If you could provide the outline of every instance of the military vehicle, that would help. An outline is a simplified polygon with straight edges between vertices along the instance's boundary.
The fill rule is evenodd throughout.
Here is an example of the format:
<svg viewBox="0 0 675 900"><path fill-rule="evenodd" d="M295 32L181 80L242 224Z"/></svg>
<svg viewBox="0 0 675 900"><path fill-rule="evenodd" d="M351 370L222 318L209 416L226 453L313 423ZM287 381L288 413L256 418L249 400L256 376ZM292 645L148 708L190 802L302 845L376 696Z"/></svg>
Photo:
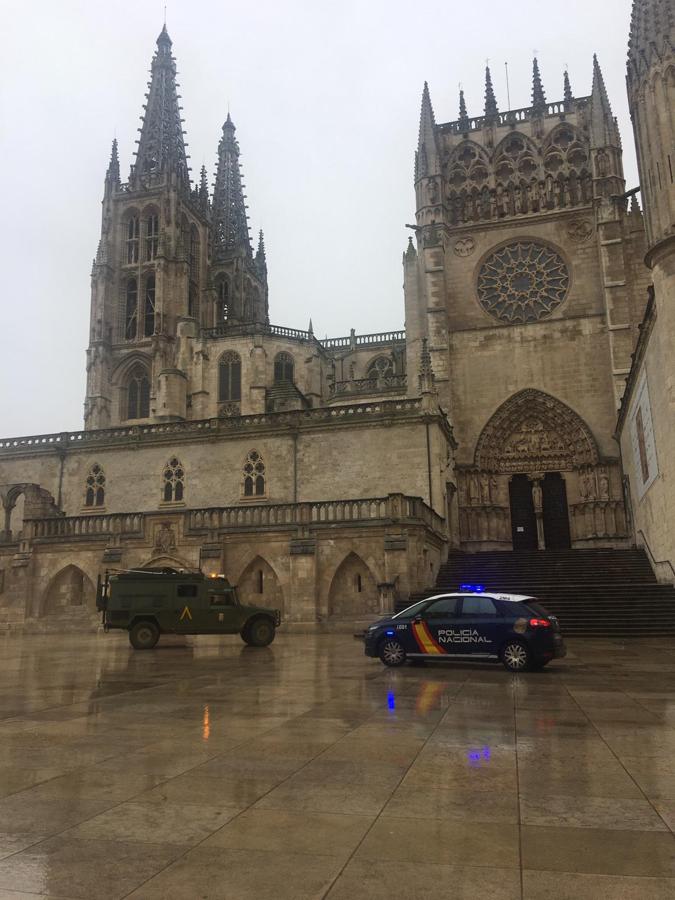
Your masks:
<svg viewBox="0 0 675 900"><path fill-rule="evenodd" d="M225 576L209 576L200 571L186 571L168 568L149 568L114 572L106 571L104 579L98 578L96 605L102 613L103 629L128 629L130 642L136 650L153 649L162 633L191 635L200 634L239 634L248 645L259 647L269 646L275 636L275 630L281 621L280 611L240 603L234 586L230 585Z"/></svg>

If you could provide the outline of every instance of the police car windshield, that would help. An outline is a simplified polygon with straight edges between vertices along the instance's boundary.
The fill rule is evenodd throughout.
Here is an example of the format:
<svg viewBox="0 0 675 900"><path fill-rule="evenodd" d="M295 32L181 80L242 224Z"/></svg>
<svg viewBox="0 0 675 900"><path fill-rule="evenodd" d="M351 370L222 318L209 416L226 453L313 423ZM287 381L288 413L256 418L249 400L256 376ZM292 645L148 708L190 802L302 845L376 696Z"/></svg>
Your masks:
<svg viewBox="0 0 675 900"><path fill-rule="evenodd" d="M411 606L392 616L393 619L402 618L408 618L409 616L413 616L424 609L429 602L429 598L419 601Z"/></svg>

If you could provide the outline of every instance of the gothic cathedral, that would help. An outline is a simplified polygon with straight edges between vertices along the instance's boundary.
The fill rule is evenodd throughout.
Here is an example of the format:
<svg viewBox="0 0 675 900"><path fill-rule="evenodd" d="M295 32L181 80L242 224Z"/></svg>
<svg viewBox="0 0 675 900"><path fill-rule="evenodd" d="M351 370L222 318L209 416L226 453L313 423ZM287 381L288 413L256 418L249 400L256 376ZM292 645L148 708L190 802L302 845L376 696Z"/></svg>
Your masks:
<svg viewBox="0 0 675 900"><path fill-rule="evenodd" d="M93 266L84 431L0 439L0 492L4 513L0 538L0 627L91 626L95 578L105 569L161 565L225 573L245 598L282 609L285 621L306 627L370 617L432 585L448 552L655 545L659 560L675 560L668 470L675 446L672 422L673 286L675 280L672 116L675 70L672 0L635 0L630 42L628 84L640 170L640 188L626 189L620 139L598 60L589 65L590 95L576 96L566 72L561 78L562 99L550 102L535 58L530 107L501 111L486 68L484 110L472 117L460 92L458 118L437 123L428 86L424 85L414 175L417 223L403 256L405 330L328 338L270 323L267 260L262 232L254 249L249 232L235 126L228 113L220 135L213 192L203 166L196 186L191 179L171 41L165 27L157 40L135 160L124 182L115 141L104 182L101 236Z"/></svg>

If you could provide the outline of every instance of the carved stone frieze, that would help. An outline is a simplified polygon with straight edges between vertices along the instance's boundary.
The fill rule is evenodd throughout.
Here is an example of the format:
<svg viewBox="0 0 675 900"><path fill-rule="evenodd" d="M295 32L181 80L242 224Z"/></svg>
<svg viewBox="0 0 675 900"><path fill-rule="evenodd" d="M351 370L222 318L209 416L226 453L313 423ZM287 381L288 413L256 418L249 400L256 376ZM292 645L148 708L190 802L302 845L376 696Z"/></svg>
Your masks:
<svg viewBox="0 0 675 900"><path fill-rule="evenodd" d="M570 239L576 243L582 243L588 240L593 235L593 225L588 219L578 219L573 221L568 225L567 232Z"/></svg>
<svg viewBox="0 0 675 900"><path fill-rule="evenodd" d="M476 244L474 237L469 236L458 239L454 245L454 253L459 257L465 258L473 254Z"/></svg>

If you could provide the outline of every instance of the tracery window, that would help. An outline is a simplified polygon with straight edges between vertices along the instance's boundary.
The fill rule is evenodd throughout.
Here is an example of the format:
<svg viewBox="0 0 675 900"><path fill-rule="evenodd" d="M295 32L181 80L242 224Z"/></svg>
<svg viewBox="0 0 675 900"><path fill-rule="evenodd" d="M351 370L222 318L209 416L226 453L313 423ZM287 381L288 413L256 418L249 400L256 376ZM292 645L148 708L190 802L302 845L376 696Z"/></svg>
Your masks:
<svg viewBox="0 0 675 900"><path fill-rule="evenodd" d="M149 417L150 383L147 373L144 367L139 364L133 368L129 376L127 388L127 419L143 419Z"/></svg>
<svg viewBox="0 0 675 900"><path fill-rule="evenodd" d="M569 285L569 272L563 259L554 249L537 242L520 241L508 244L493 252L485 261L479 272L477 288L479 300L483 308L494 317L510 324L533 322L550 315L564 301Z"/></svg>
<svg viewBox="0 0 675 900"><path fill-rule="evenodd" d="M163 500L166 502L178 502L183 500L184 496L185 473L183 465L177 457L172 457L167 463L163 472Z"/></svg>
<svg viewBox="0 0 675 900"><path fill-rule="evenodd" d="M156 307L155 300L155 274L150 274L146 276L145 283L144 316L144 336L148 337L152 336L155 330L155 311Z"/></svg>
<svg viewBox="0 0 675 900"><path fill-rule="evenodd" d="M219 362L219 372L218 395L219 402L226 402L239 401L241 398L241 358L235 351L227 351L221 358Z"/></svg>
<svg viewBox="0 0 675 900"><path fill-rule="evenodd" d="M138 302L138 297L137 278L129 278L126 285L125 300L125 339L130 340L136 339L137 334Z"/></svg>
<svg viewBox="0 0 675 900"><path fill-rule="evenodd" d="M274 383L280 383L287 382L294 383L294 361L292 356L284 351L276 355L274 363Z"/></svg>
<svg viewBox="0 0 675 900"><path fill-rule="evenodd" d="M244 472L243 491L244 497L260 497L265 495L266 491L266 486L265 465L263 459L257 451L253 450L248 453L244 467Z"/></svg>
<svg viewBox="0 0 675 900"><path fill-rule="evenodd" d="M379 356L374 359L369 363L366 376L368 379L379 380L394 375L394 365L391 357Z"/></svg>
<svg viewBox="0 0 675 900"><path fill-rule="evenodd" d="M100 507L104 506L105 494L105 484L106 480L103 468L98 464L94 464L92 467L86 480L85 503L85 507Z"/></svg>
<svg viewBox="0 0 675 900"><path fill-rule="evenodd" d="M151 261L157 258L159 237L159 216L156 214L151 214L146 221L145 255L146 261Z"/></svg>
<svg viewBox="0 0 675 900"><path fill-rule="evenodd" d="M128 264L137 263L139 260L139 245L140 225L138 216L134 216L129 218L127 225L126 252L126 260Z"/></svg>

